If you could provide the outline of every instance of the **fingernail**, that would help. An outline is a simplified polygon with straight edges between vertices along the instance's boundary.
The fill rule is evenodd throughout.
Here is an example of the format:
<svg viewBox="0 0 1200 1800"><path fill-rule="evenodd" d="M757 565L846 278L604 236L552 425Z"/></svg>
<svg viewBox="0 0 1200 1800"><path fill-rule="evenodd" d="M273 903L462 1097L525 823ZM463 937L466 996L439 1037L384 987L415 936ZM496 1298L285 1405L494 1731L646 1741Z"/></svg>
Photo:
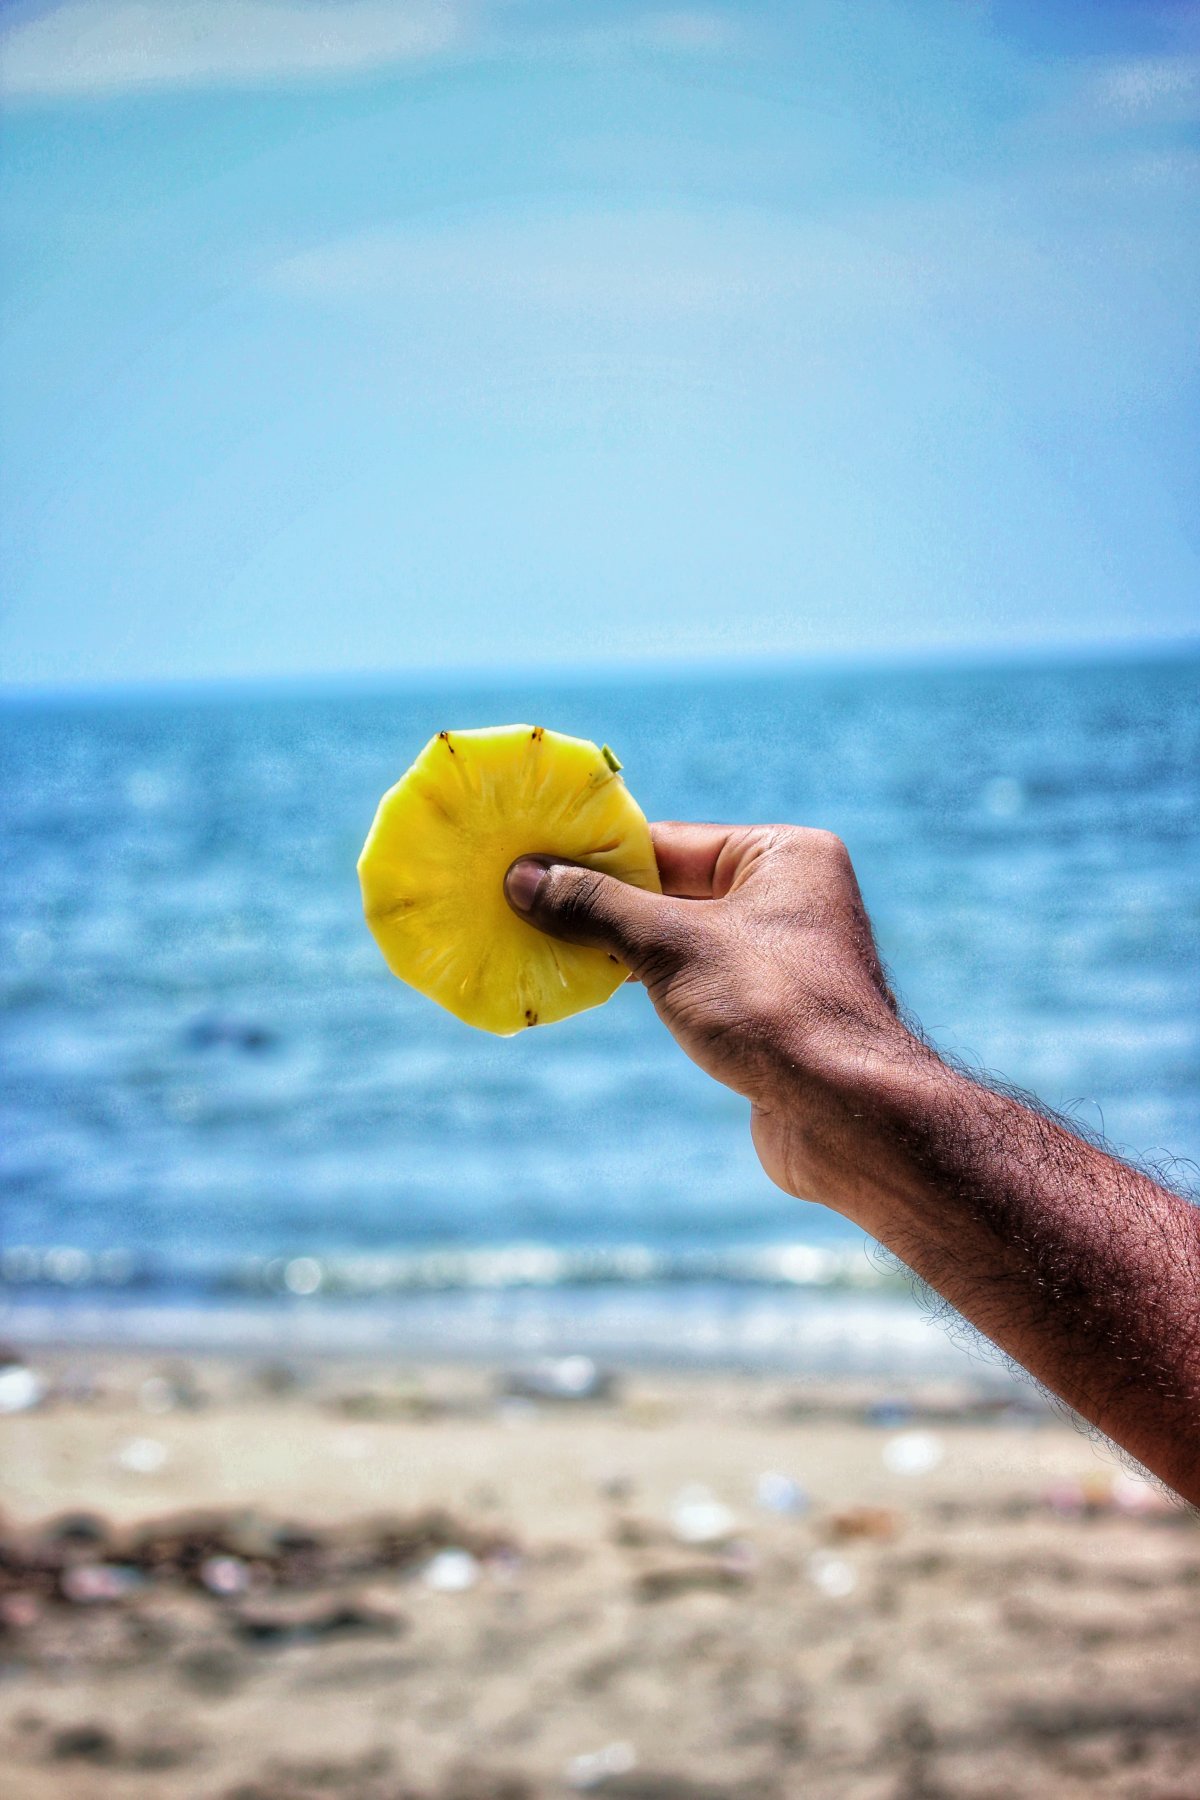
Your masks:
<svg viewBox="0 0 1200 1800"><path fill-rule="evenodd" d="M504 885L508 900L518 912L527 913L532 910L538 888L546 872L544 865L532 859L524 858L513 863L507 872Z"/></svg>

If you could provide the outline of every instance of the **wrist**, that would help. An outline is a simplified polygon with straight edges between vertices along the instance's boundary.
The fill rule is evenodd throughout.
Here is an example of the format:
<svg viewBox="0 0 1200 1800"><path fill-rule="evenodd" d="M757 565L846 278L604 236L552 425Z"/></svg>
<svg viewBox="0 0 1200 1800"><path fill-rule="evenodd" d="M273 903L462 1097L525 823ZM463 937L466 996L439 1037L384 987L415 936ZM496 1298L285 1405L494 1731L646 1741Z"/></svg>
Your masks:
<svg viewBox="0 0 1200 1800"><path fill-rule="evenodd" d="M876 1021L863 1021L829 1030L809 1044L803 1065L798 1058L793 1066L793 1089L796 1076L819 1084L827 1103L867 1126L884 1114L891 1116L915 1104L918 1091L931 1077L949 1073L934 1052L889 1012Z"/></svg>
<svg viewBox="0 0 1200 1800"><path fill-rule="evenodd" d="M922 1134L922 1121L937 1112L946 1083L954 1077L933 1051L890 1014L875 1025L831 1032L821 1041L807 1040L803 1056L789 1056L769 1115L777 1142L786 1147L776 1154L773 1175L790 1193L831 1207L879 1238L881 1219L892 1215L909 1187L916 1185L916 1171L907 1147Z"/></svg>

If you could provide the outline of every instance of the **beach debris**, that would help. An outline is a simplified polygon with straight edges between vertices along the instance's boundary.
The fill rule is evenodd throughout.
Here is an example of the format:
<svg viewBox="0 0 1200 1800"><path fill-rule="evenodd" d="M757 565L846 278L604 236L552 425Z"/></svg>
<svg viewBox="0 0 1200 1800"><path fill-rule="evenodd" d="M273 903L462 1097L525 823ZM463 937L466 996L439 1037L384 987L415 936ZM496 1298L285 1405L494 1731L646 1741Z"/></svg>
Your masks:
<svg viewBox="0 0 1200 1800"><path fill-rule="evenodd" d="M80 1511L66 1513L53 1518L43 1529L42 1536L46 1543L59 1547L82 1548L97 1548L108 1543L109 1529L105 1520L97 1514Z"/></svg>
<svg viewBox="0 0 1200 1800"><path fill-rule="evenodd" d="M808 1579L821 1592L828 1597L838 1599L845 1598L853 1593L858 1583L857 1571L851 1563L828 1551L815 1551L808 1557L805 1566Z"/></svg>
<svg viewBox="0 0 1200 1800"><path fill-rule="evenodd" d="M230 1516L207 1517L203 1515L179 1522L196 1544L193 1556L206 1554L235 1556L252 1564L275 1564L294 1547L310 1557L318 1542L314 1534L298 1532L295 1527L277 1522L251 1508Z"/></svg>
<svg viewBox="0 0 1200 1800"><path fill-rule="evenodd" d="M828 1522L829 1535L836 1541L872 1540L886 1542L895 1538L899 1530L900 1516L894 1509L860 1505L833 1514Z"/></svg>
<svg viewBox="0 0 1200 1800"><path fill-rule="evenodd" d="M212 1592L200 1574L207 1561L224 1557L253 1561L276 1578L281 1577L287 1565L279 1531L250 1514L226 1516L186 1512L150 1521L136 1528L125 1549L129 1560L155 1578L198 1582Z"/></svg>
<svg viewBox="0 0 1200 1800"><path fill-rule="evenodd" d="M633 1770L638 1762L634 1745L621 1739L610 1743L597 1750L578 1754L569 1759L564 1772L564 1778L568 1786L577 1791L587 1792L599 1790L613 1777L623 1775Z"/></svg>
<svg viewBox="0 0 1200 1800"><path fill-rule="evenodd" d="M125 1548L126 1558L158 1581L182 1582L222 1599L256 1587L293 1588L313 1586L334 1570L334 1560L323 1538L312 1532L266 1521L251 1513L233 1515L184 1513L138 1526Z"/></svg>
<svg viewBox="0 0 1200 1800"><path fill-rule="evenodd" d="M542 1358L528 1369L510 1372L502 1379L501 1393L508 1398L573 1403L611 1399L615 1390L615 1377L611 1372L600 1368L589 1356L575 1355Z"/></svg>
<svg viewBox="0 0 1200 1800"><path fill-rule="evenodd" d="M635 1597L644 1602L654 1602L673 1598L689 1592L728 1592L742 1588L748 1580L751 1570L749 1566L743 1567L738 1558L724 1556L720 1558L667 1563L641 1571L634 1582Z"/></svg>
<svg viewBox="0 0 1200 1800"><path fill-rule="evenodd" d="M515 1549L508 1537L495 1530L477 1531L438 1508L405 1518L377 1521L364 1527L368 1551L377 1567L408 1568L415 1564L426 1564L436 1552L451 1550L461 1554L465 1550L478 1561L502 1548Z"/></svg>
<svg viewBox="0 0 1200 1800"><path fill-rule="evenodd" d="M334 1636L361 1634L396 1635L407 1627L406 1617L394 1604L382 1602L374 1593L345 1596L294 1596L252 1603L240 1607L233 1616L233 1629L242 1640L259 1646L279 1648L295 1643Z"/></svg>
<svg viewBox="0 0 1200 1800"><path fill-rule="evenodd" d="M145 1476L157 1474L165 1467L168 1460L168 1449L160 1440L148 1437L136 1437L126 1441L117 1450L115 1457L118 1466L127 1472Z"/></svg>
<svg viewBox="0 0 1200 1800"><path fill-rule="evenodd" d="M90 1722L61 1728L54 1734L51 1745L51 1754L57 1761L77 1760L108 1765L116 1759L118 1746L115 1737L104 1726Z"/></svg>
<svg viewBox="0 0 1200 1800"><path fill-rule="evenodd" d="M774 1470L761 1473L755 1482L755 1498L757 1506L763 1511L787 1515L799 1515L805 1513L811 1504L809 1495L800 1483L787 1474Z"/></svg>
<svg viewBox="0 0 1200 1800"><path fill-rule="evenodd" d="M891 1473L915 1477L929 1473L942 1462L945 1452L941 1439L934 1433L922 1430L907 1430L899 1433L885 1444L882 1453L883 1464Z"/></svg>
<svg viewBox="0 0 1200 1800"><path fill-rule="evenodd" d="M65 1568L61 1574L60 1587L63 1597L73 1605L117 1604L128 1598L143 1585L144 1577L138 1569L129 1566L101 1563L77 1563Z"/></svg>
<svg viewBox="0 0 1200 1800"><path fill-rule="evenodd" d="M720 1545L732 1537L738 1527L736 1517L707 1487L693 1482L680 1490L671 1506L670 1523L672 1534L679 1543L694 1546Z"/></svg>
<svg viewBox="0 0 1200 1800"><path fill-rule="evenodd" d="M34 1409L45 1399L48 1390L46 1382L37 1372L16 1358L0 1362L0 1414L10 1415Z"/></svg>
<svg viewBox="0 0 1200 1800"><path fill-rule="evenodd" d="M328 1533L266 1519L256 1513L184 1513L117 1530L89 1514L68 1514L31 1530L0 1529L0 1592L7 1603L26 1597L34 1606L92 1606L123 1601L135 1594L189 1587L250 1620L245 1632L252 1637L259 1616L263 1638L298 1626L291 1613L283 1623L267 1614L272 1603L311 1602L317 1590L334 1589L341 1605L348 1591L357 1606L380 1616L397 1614L396 1571L426 1572L431 1586L445 1592L461 1591L486 1573L497 1587L512 1587L523 1568L519 1547L499 1531L478 1532L433 1509L410 1517L360 1520ZM10 1630L25 1624L25 1608L6 1606L0 1625ZM305 1630L326 1629L305 1614L300 1620ZM363 1583L385 1583L364 1593ZM253 1610L260 1600L267 1613Z"/></svg>
<svg viewBox="0 0 1200 1800"><path fill-rule="evenodd" d="M446 1548L437 1552L426 1564L422 1572L422 1579L426 1586L439 1593L459 1593L471 1589L479 1579L480 1567L478 1559L469 1551L459 1548Z"/></svg>
<svg viewBox="0 0 1200 1800"><path fill-rule="evenodd" d="M253 1573L249 1565L240 1557L228 1555L216 1555L204 1559L199 1566L198 1575L201 1585L210 1593L219 1598L237 1597L248 1591L253 1582Z"/></svg>

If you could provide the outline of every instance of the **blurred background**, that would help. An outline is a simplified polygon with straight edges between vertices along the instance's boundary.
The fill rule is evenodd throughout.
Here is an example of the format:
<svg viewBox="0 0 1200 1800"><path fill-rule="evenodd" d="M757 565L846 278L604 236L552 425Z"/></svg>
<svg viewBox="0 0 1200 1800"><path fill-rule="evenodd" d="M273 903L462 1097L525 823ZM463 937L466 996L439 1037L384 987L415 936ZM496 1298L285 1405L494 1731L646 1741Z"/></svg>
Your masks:
<svg viewBox="0 0 1200 1800"><path fill-rule="evenodd" d="M11 1515L25 1531L70 1504L108 1520L85 1548L12 1550L8 1628L43 1668L78 1564L104 1618L165 1602L150 1565L224 1606L305 1580L225 1539L141 1552L104 1534L167 1504L246 1503L343 1519L365 1506L474 1493L497 1422L557 1430L578 1401L601 1437L540 1440L581 1542L597 1531L570 1483L648 1486L674 1549L702 1543L728 1588L767 1550L734 1534L738 1497L796 1540L774 1548L839 1644L853 1609L902 1580L888 1547L907 1521L987 1520L1043 1534L1087 1520L1112 1567L1149 1556L1164 1646L1196 1551L1147 1531L1159 1499L1054 1420L975 1341L942 1330L853 1227L777 1193L752 1156L745 1105L683 1061L636 987L567 1024L505 1043L472 1033L391 979L362 922L353 864L379 798L435 730L525 720L612 743L648 815L819 823L847 839L897 988L940 1047L1022 1085L1188 1186L1200 1151L1200 611L1197 606L1200 16L1190 4L651 5L631 0L11 0L0 15L0 728L1 1394ZM764 1726L804 1712L799 1688L695 1694L673 1763L654 1681L707 1653L642 1632L645 1669L593 1745L594 1688L550 1708L549 1739L487 1736L476 1694L420 1745L418 1795L548 1794L589 1785L634 1797L794 1793L930 1793L935 1762L954 1792L1171 1793L1193 1718L1166 1675L1131 1726L1068 1697L1051 1727L1017 1695L995 1765L918 1698L888 1686L871 1742ZM81 1718L65 1712L17 1734L27 1792L197 1792L205 1756L140 1726ZM1041 1605L951 1559L929 1633L963 1592L990 1591L997 1669ZM678 1498L710 1450L702 1420L751 1412L777 1436L708 1471L709 1536ZM470 1557L489 1607L511 1601L521 1556L475 1523L413 1549ZM337 1777L353 1793L400 1794L392 1747L377 1768L369 1706ZM262 1773L262 1727L237 1675L253 1792L307 1795L317 1767ZM538 1456L509 1437L480 1515ZM846 1530L879 1564L847 1562L831 1520L858 1504L878 1517ZM460 1434L432 1465L411 1435L434 1416ZM319 1448L257 1465L251 1445L289 1433ZM338 1421L365 1391L370 1430L339 1452ZM627 1444L672 1417L648 1473ZM1094 1645L1062 1678L1102 1686ZM352 1352L376 1374L317 1379ZM792 1451L781 1433L802 1415L818 1437Z"/></svg>

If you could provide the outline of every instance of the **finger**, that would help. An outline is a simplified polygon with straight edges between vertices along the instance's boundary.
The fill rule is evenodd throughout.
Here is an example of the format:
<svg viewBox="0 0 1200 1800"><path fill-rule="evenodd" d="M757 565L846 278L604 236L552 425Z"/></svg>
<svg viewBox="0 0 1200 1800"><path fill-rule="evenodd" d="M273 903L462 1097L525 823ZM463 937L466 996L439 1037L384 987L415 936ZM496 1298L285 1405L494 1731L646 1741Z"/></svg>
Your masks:
<svg viewBox="0 0 1200 1800"><path fill-rule="evenodd" d="M518 914L539 929L563 940L600 948L619 959L636 974L664 953L678 937L675 902L589 868L547 857L528 856L517 859L505 875L505 896Z"/></svg>
<svg viewBox="0 0 1200 1800"><path fill-rule="evenodd" d="M689 899L722 899L746 878L764 852L768 850L779 828L672 821L658 821L650 827L664 894Z"/></svg>
<svg viewBox="0 0 1200 1800"><path fill-rule="evenodd" d="M649 827L664 893L677 897L704 899L713 897L715 874L719 858L739 828L725 825L678 821L657 821Z"/></svg>

